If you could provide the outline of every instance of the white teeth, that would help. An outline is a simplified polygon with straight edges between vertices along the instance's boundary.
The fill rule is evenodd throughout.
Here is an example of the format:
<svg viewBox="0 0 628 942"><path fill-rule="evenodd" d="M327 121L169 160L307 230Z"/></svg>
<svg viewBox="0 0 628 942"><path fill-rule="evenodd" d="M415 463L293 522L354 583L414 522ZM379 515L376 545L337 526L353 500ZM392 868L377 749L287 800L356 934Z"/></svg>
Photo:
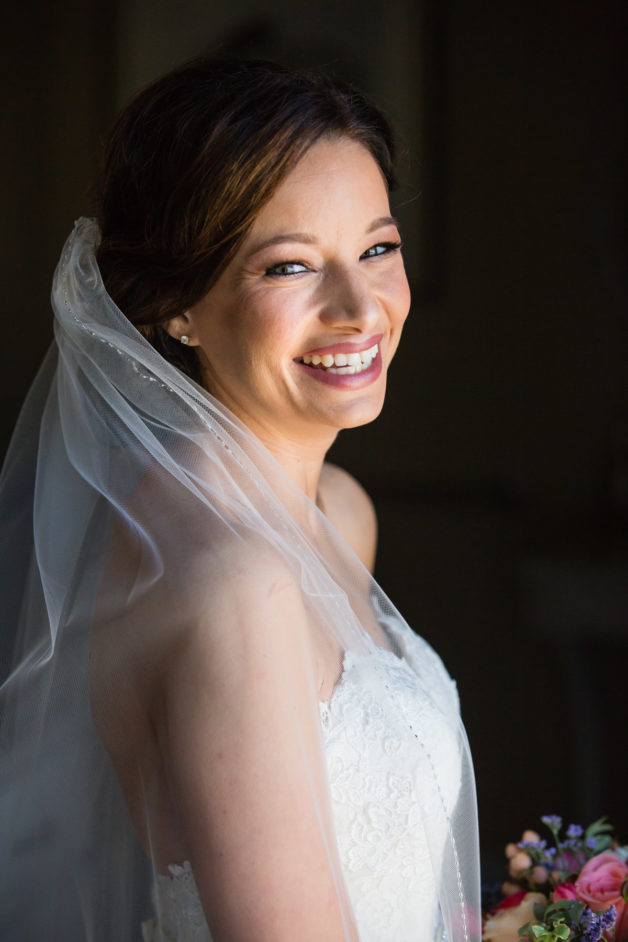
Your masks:
<svg viewBox="0 0 628 942"><path fill-rule="evenodd" d="M321 355L315 354L302 357L302 362L307 365L322 366L329 372L337 374L349 375L362 372L370 366L378 351L378 344L374 344L372 348L359 352L349 353L325 354Z"/></svg>

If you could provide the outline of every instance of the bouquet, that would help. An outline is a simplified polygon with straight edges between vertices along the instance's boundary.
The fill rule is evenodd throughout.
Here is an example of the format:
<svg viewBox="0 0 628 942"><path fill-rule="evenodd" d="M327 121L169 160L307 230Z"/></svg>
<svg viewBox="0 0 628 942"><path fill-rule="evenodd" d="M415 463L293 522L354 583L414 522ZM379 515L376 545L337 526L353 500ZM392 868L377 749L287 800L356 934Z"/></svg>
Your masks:
<svg viewBox="0 0 628 942"><path fill-rule="evenodd" d="M613 829L604 817L598 820L585 829L572 823L561 838L563 824L560 817L552 815L541 819L551 834L551 840L542 839L536 831L524 831L520 843L506 845L510 879L500 887L503 898L484 915L482 939L486 942L566 942L571 939L586 942L628 942L628 846L620 846L613 836Z"/></svg>

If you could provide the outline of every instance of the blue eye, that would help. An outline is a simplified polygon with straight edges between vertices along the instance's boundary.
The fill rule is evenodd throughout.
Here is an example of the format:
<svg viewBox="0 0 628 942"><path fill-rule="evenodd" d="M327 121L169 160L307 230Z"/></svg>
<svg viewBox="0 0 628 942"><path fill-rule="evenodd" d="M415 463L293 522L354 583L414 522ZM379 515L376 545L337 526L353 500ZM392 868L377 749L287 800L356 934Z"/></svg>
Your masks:
<svg viewBox="0 0 628 942"><path fill-rule="evenodd" d="M302 273L308 270L306 266L302 263L294 261L287 261L275 265L266 270L265 275L271 277L275 276L280 277L285 277Z"/></svg>
<svg viewBox="0 0 628 942"><path fill-rule="evenodd" d="M360 257L360 259L371 258L383 255L389 254L400 249L402 244L400 240L396 242L385 242L376 244L365 251Z"/></svg>

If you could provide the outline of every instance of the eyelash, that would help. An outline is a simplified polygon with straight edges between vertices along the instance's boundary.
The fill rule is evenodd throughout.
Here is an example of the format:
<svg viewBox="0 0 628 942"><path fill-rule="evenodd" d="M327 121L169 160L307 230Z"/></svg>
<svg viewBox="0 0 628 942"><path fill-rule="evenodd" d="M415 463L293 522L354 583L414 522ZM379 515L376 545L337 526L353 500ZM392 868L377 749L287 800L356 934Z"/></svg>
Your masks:
<svg viewBox="0 0 628 942"><path fill-rule="evenodd" d="M366 250L360 257L360 260L381 257L392 253L401 249L402 245L402 241L391 242L380 242ZM265 275L269 277L288 278L305 273L302 271L282 272L278 269L286 268L290 266L301 266L302 269L307 269L307 265L301 262L294 260L277 263L266 270ZM381 247L386 250L382 252L377 252L371 255L367 254L373 250Z"/></svg>

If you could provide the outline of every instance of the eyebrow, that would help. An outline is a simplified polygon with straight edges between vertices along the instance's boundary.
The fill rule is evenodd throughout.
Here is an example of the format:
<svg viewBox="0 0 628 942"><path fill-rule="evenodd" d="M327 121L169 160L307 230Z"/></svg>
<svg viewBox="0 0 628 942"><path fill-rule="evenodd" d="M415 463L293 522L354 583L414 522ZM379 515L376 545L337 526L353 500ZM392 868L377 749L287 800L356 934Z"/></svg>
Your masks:
<svg viewBox="0 0 628 942"><path fill-rule="evenodd" d="M297 232L295 233L281 233L267 239L253 246L248 254L252 256L272 245L290 242L306 244L315 244L319 241L314 235L303 232ZM389 225L393 225L400 229L397 219L392 216L384 216L376 219L367 227L366 234L369 234L379 229Z"/></svg>

